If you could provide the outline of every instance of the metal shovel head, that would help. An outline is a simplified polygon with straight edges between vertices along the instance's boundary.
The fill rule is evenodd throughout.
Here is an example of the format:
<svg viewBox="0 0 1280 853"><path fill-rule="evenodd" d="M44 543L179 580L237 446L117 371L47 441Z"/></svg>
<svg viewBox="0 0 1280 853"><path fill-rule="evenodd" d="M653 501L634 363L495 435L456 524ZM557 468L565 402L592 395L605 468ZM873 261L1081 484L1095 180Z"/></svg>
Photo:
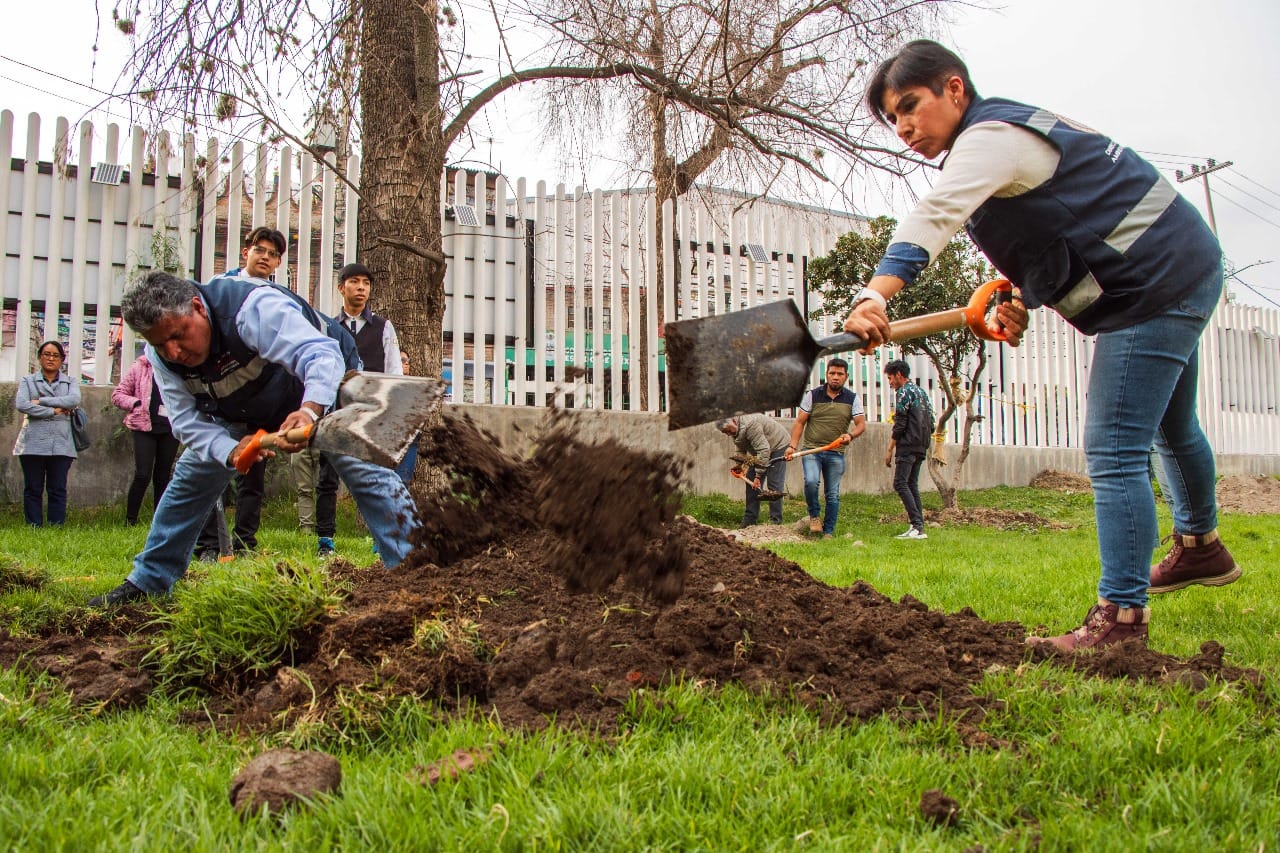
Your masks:
<svg viewBox="0 0 1280 853"><path fill-rule="evenodd" d="M673 322L666 325L666 346L669 390L668 427L674 430L736 415L792 407L800 401L807 386L810 371L821 349L807 328L798 306L790 298L717 316Z"/></svg>
<svg viewBox="0 0 1280 853"><path fill-rule="evenodd" d="M312 444L321 451L352 456L389 468L399 464L433 412L446 387L441 380L429 377L399 376L368 372L352 372L345 378L339 389L337 409L320 420Z"/></svg>

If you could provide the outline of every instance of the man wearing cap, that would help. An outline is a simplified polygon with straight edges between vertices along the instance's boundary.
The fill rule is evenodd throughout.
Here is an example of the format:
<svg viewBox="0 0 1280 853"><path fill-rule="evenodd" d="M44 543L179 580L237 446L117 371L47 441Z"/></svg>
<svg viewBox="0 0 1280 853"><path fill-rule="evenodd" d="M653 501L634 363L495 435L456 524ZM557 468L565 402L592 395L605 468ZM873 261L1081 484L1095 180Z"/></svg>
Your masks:
<svg viewBox="0 0 1280 853"><path fill-rule="evenodd" d="M352 263L346 265L339 271L337 289L343 300L342 311L335 317L354 337L364 370L403 376L399 341L391 322L370 310L369 303L373 281L371 272L364 264ZM297 506L300 526L304 529L314 528L318 538L318 555L325 559L334 553L334 535L336 531L336 506L339 481L337 473L324 457L311 448L292 455L291 464L295 484L298 490Z"/></svg>
<svg viewBox="0 0 1280 853"><path fill-rule="evenodd" d="M785 486L786 452L790 438L789 432L772 418L763 414L746 414L718 421L715 427L732 438L738 451L755 459L758 464L744 464L746 485L745 511L741 526L746 527L757 524L760 508L759 503L761 490L752 485L759 476L769 491L780 496L769 501L770 521L775 524L782 523L782 494Z"/></svg>

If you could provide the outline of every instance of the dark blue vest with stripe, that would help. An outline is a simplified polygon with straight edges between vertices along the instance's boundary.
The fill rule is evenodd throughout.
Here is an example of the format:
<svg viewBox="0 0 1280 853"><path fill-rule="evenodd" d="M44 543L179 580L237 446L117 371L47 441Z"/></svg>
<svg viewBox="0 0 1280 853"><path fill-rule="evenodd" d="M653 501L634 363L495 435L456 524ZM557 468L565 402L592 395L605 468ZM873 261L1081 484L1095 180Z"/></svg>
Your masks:
<svg viewBox="0 0 1280 853"><path fill-rule="evenodd" d="M361 314L364 324L355 335L356 344L365 370L377 372L386 372L386 356L383 341L383 334L386 322L386 318L376 314L366 305Z"/></svg>
<svg viewBox="0 0 1280 853"><path fill-rule="evenodd" d="M264 359L241 338L236 328L236 318L248 295L259 287L271 287L297 303L311 324L339 343L347 370L359 370L361 364L354 340L349 331L334 320L316 311L295 293L278 285L227 278L216 278L207 285L196 285L210 318L211 336L209 357L200 366L190 367L165 361L166 366L182 379L195 398L197 410L234 423L245 423L251 428L276 430L287 415L301 406L304 384L281 365Z"/></svg>
<svg viewBox="0 0 1280 853"><path fill-rule="evenodd" d="M1045 183L1020 196L987 199L966 223L971 238L1003 274L1021 288L1027 307L1051 306L1085 334L1121 329L1150 318L1174 303L1222 265L1220 245L1196 209L1139 156L1102 135L1044 110L1004 99L975 99L961 120L961 130L979 122L995 120L1021 126L1045 138L1061 155L1056 171Z"/></svg>

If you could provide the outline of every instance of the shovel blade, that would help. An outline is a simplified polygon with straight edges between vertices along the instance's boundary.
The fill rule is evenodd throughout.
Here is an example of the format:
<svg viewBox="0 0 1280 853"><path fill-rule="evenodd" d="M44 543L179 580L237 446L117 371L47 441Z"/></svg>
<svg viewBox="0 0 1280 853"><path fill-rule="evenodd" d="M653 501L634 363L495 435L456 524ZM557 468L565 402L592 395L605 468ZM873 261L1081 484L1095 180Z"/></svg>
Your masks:
<svg viewBox="0 0 1280 853"><path fill-rule="evenodd" d="M368 372L352 372L341 384L338 396L339 408L319 421L312 443L320 451L352 456L389 468L397 466L434 411L446 387L441 380L429 377L399 376Z"/></svg>
<svg viewBox="0 0 1280 853"><path fill-rule="evenodd" d="M790 298L717 316L673 322L666 325L666 346L669 390L668 425L671 431L732 416L790 407L799 403L808 383L810 372L822 349L808 330L798 306Z"/></svg>

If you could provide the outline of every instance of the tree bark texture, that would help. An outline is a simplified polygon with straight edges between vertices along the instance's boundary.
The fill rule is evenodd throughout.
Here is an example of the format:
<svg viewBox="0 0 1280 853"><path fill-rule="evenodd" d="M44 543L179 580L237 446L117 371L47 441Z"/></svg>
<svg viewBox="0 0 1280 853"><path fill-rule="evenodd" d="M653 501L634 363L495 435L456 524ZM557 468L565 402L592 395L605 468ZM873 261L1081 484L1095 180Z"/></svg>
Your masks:
<svg viewBox="0 0 1280 853"><path fill-rule="evenodd" d="M441 218L441 182L446 154L442 131L438 59L437 2L430 0L420 4L406 0L364 0L361 45L362 81L360 86L362 119L361 204L359 210L359 256L375 275L374 299L387 315L394 317L401 344L409 354L415 374L441 376L443 344L441 334L445 305Z"/></svg>

